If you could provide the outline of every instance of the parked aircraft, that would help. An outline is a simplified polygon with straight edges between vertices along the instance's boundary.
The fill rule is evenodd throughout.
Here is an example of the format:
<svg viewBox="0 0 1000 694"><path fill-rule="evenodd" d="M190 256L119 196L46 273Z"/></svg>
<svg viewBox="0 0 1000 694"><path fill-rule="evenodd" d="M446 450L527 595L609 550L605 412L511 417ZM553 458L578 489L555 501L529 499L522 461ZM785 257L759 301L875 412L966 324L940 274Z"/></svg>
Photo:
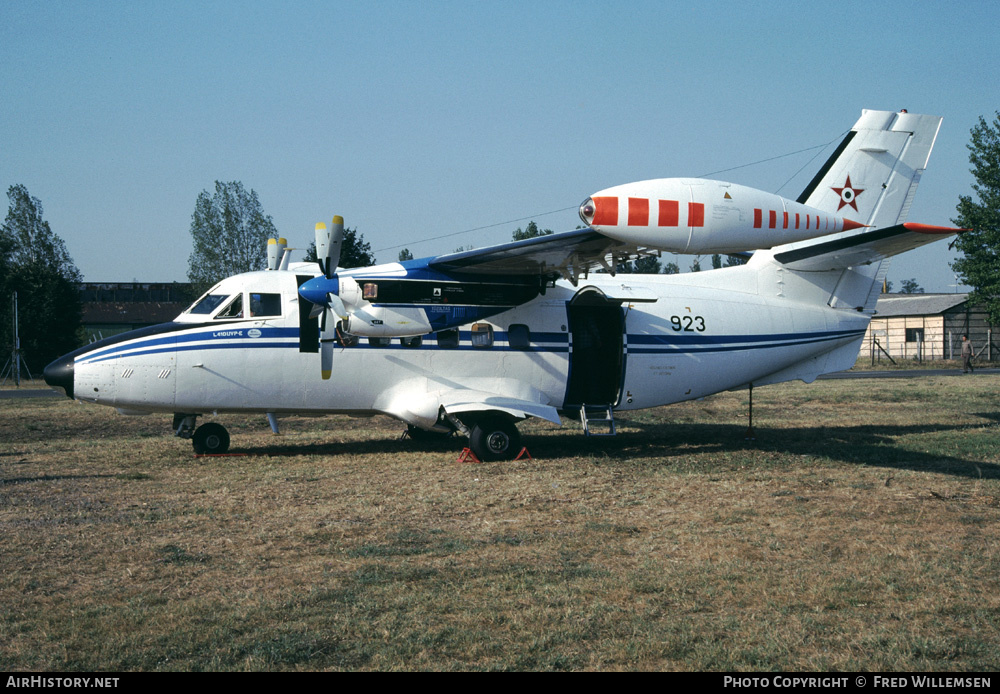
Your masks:
<svg viewBox="0 0 1000 694"><path fill-rule="evenodd" d="M219 453L229 449L229 433L215 421L194 428L199 415L233 412L280 414L385 414L405 422L414 437L461 432L480 459L510 459L522 449L515 423L531 416L559 423L561 415L580 416L586 429L598 419L613 426L614 412L669 404L735 388L799 379L810 382L823 373L847 369L854 363L891 256L961 231L904 222L940 126L940 117L867 109L796 201L733 184L697 179L663 179L618 186L590 196L579 209L587 228L475 250L365 268L337 269L342 219L317 227L318 263L290 264L279 243L272 244L268 270L225 278L171 322L103 340L59 358L45 369L45 380L78 400L115 407L124 414L173 413L175 433L192 439L196 452ZM684 252L756 251L745 265L704 272L669 275L615 275L619 261L665 250Z"/></svg>

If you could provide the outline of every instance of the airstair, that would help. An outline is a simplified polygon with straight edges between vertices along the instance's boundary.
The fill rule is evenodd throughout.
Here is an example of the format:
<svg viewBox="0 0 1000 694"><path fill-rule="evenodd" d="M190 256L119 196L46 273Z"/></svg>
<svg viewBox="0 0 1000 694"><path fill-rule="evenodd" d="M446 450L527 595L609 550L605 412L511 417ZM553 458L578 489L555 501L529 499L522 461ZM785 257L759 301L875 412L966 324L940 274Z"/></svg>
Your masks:
<svg viewBox="0 0 1000 694"><path fill-rule="evenodd" d="M580 419L585 436L612 436L616 435L615 423L613 415L613 409L611 405L592 405L582 404L580 408ZM596 426L597 430L591 430Z"/></svg>

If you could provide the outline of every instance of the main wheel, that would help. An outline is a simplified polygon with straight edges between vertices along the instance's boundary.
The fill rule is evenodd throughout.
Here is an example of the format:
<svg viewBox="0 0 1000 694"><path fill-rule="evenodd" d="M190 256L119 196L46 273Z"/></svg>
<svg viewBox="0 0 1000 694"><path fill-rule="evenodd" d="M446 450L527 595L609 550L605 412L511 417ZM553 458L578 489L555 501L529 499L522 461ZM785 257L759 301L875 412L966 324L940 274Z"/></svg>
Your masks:
<svg viewBox="0 0 1000 694"><path fill-rule="evenodd" d="M470 437L470 448L481 461L511 460L521 451L521 437L514 423L510 419L502 417L488 417L478 422L472 427Z"/></svg>
<svg viewBox="0 0 1000 694"><path fill-rule="evenodd" d="M202 425L196 429L192 438L193 447L196 454L221 454L228 451L230 443L230 437L224 426L214 422L210 422Z"/></svg>

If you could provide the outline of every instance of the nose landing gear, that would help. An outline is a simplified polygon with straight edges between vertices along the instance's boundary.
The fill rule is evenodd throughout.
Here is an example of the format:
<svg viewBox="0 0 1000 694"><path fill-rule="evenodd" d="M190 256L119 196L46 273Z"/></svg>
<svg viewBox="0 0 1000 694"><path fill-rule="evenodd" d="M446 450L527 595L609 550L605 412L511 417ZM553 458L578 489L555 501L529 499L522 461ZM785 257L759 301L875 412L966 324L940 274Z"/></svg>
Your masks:
<svg viewBox="0 0 1000 694"><path fill-rule="evenodd" d="M173 428L177 437L191 439L195 454L202 455L221 454L228 451L230 443L230 437L227 430L222 425L215 422L209 422L195 428L197 414L175 413L173 420Z"/></svg>

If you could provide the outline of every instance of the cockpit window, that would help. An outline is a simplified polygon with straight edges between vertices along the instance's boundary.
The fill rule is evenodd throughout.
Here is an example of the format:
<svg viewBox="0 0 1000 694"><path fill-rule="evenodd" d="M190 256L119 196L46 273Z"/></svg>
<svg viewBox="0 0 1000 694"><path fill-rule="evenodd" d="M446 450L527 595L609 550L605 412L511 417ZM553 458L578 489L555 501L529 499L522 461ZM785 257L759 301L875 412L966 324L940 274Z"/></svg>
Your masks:
<svg viewBox="0 0 1000 694"><path fill-rule="evenodd" d="M229 294L208 294L201 299L190 308L188 312L192 314L199 314L206 315L210 314L230 296Z"/></svg>
<svg viewBox="0 0 1000 694"><path fill-rule="evenodd" d="M251 317L258 317L281 316L281 295L277 293L256 293L252 292L249 294L250 300Z"/></svg>
<svg viewBox="0 0 1000 694"><path fill-rule="evenodd" d="M242 294L238 294L230 304L215 317L216 320L224 319L243 318L243 307Z"/></svg>

